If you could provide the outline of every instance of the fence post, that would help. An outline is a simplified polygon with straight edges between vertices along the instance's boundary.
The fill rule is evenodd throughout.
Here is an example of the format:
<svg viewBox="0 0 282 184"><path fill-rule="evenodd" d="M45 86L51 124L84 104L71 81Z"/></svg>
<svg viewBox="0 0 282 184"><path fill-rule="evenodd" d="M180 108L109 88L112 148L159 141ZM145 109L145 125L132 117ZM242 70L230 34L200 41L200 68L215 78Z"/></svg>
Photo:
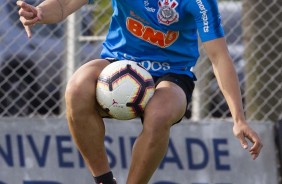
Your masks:
<svg viewBox="0 0 282 184"><path fill-rule="evenodd" d="M282 172L282 119L280 119L276 124L276 145L277 143L278 153L280 155L278 155L280 163L279 164L280 175L278 176L280 176L279 180L280 178L280 184L282 184L282 174L281 176Z"/></svg>
<svg viewBox="0 0 282 184"><path fill-rule="evenodd" d="M65 41L66 49L64 55L65 53L65 60L64 64L65 64L64 70L62 78L63 82L63 86L61 94L62 99L63 99L65 90L67 83L71 77L74 72L77 68L81 58L80 56L79 47L80 47L79 38L81 27L80 21L79 17L82 15L80 15L80 11L77 11L70 15L69 15L66 21L65 30L66 30ZM63 102L61 106L60 113L62 115L65 111L65 103Z"/></svg>
<svg viewBox="0 0 282 184"><path fill-rule="evenodd" d="M199 77L195 83L195 88L192 97L192 106L191 119L194 121L198 121L204 118L209 116L210 99L209 98L209 89L207 88L208 84L211 80L211 75L210 77L211 71L211 65L206 55L202 46L202 44L199 40L199 48L200 56L198 60L198 63L194 69L195 74Z"/></svg>

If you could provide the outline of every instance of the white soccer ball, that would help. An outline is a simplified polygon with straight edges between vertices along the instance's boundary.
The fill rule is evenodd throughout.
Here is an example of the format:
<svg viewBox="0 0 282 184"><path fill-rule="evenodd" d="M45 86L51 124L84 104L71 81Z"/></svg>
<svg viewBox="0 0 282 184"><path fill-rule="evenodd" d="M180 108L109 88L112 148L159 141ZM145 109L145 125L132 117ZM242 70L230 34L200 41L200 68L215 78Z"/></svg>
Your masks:
<svg viewBox="0 0 282 184"><path fill-rule="evenodd" d="M153 96L155 89L155 85L152 77L145 69L141 67L135 62L127 60L120 60L112 63L105 67L99 76L97 84L96 93L97 100L101 107L113 118L121 120L127 120L132 119L142 114L149 99Z"/></svg>

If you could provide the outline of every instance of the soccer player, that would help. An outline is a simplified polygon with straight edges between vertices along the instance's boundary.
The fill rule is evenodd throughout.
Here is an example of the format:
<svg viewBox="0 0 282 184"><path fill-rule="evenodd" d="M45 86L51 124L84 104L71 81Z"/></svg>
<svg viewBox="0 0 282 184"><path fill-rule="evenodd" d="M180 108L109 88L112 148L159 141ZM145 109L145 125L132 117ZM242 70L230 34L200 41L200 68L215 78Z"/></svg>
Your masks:
<svg viewBox="0 0 282 184"><path fill-rule="evenodd" d="M73 75L68 83L65 95L69 129L76 144L95 179L96 183L110 184L115 183L108 162L104 144L105 129L103 119L105 113L98 105L95 99L95 86L98 76L103 69L113 61L126 59L141 63L156 80L156 92L146 107L143 116L143 128L134 145L132 152L132 159L126 184L147 184L160 163L166 152L169 140L169 133L171 126L180 121L184 115L187 105L190 100L196 78L191 69L195 65L199 55L198 50L198 33L212 65L217 80L230 109L234 123L233 130L234 134L239 140L243 148L248 149L247 138L252 142L249 151L253 159L257 159L262 147L262 143L256 132L252 129L245 120L237 76L225 42L216 0L112 0L113 13L108 34L104 43L100 59L90 61L79 68ZM94 3L91 0L56 0L47 0L35 7L22 1L18 1L20 19L23 24L28 36L31 37L31 27L35 24L39 23L43 24L56 23L63 20L69 15L87 3Z"/></svg>

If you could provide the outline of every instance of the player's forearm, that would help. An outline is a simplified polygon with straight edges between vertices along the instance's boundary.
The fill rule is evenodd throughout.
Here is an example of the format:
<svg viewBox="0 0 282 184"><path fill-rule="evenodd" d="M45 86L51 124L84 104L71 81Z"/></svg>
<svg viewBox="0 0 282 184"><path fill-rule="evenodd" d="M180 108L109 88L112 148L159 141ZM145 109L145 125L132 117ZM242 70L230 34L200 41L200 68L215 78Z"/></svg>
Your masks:
<svg viewBox="0 0 282 184"><path fill-rule="evenodd" d="M217 79L220 88L227 102L231 112L233 118L235 123L240 122L245 122L245 118L242 105L242 101L240 89L238 80L233 63L230 57L226 43L224 38L220 38L206 42L204 42L204 46L207 53L212 63L215 75Z"/></svg>
<svg viewBox="0 0 282 184"><path fill-rule="evenodd" d="M41 19L39 23L46 24L57 23L63 20L69 15L87 3L87 0L46 0L37 6L38 11L40 15Z"/></svg>
<svg viewBox="0 0 282 184"><path fill-rule="evenodd" d="M219 86L228 104L231 113L235 123L240 122L245 120L244 111L243 113L242 99L238 80L236 72L233 65L232 61L229 56L224 57L224 56L217 59L222 60L224 61L220 61L213 63L213 67L215 75L219 84Z"/></svg>

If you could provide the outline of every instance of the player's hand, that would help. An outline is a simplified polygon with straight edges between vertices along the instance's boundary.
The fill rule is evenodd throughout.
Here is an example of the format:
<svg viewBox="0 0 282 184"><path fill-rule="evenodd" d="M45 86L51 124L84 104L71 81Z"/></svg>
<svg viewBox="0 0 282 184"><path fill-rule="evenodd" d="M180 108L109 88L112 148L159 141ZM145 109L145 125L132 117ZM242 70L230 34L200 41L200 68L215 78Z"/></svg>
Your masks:
<svg viewBox="0 0 282 184"><path fill-rule="evenodd" d="M40 9L37 8L22 1L17 1L17 6L21 7L20 8L18 12L20 17L20 20L22 23L29 38L31 38L32 34L31 31L31 27L35 24L39 22L42 18L41 19L41 14Z"/></svg>
<svg viewBox="0 0 282 184"><path fill-rule="evenodd" d="M253 144L249 149L249 151L252 156L252 157L254 160L258 157L263 146L263 145L259 137L255 131L245 122L240 122L242 123L235 123L233 127L233 131L234 135L238 138L241 144L244 149L248 149L249 146L247 141L246 138Z"/></svg>

